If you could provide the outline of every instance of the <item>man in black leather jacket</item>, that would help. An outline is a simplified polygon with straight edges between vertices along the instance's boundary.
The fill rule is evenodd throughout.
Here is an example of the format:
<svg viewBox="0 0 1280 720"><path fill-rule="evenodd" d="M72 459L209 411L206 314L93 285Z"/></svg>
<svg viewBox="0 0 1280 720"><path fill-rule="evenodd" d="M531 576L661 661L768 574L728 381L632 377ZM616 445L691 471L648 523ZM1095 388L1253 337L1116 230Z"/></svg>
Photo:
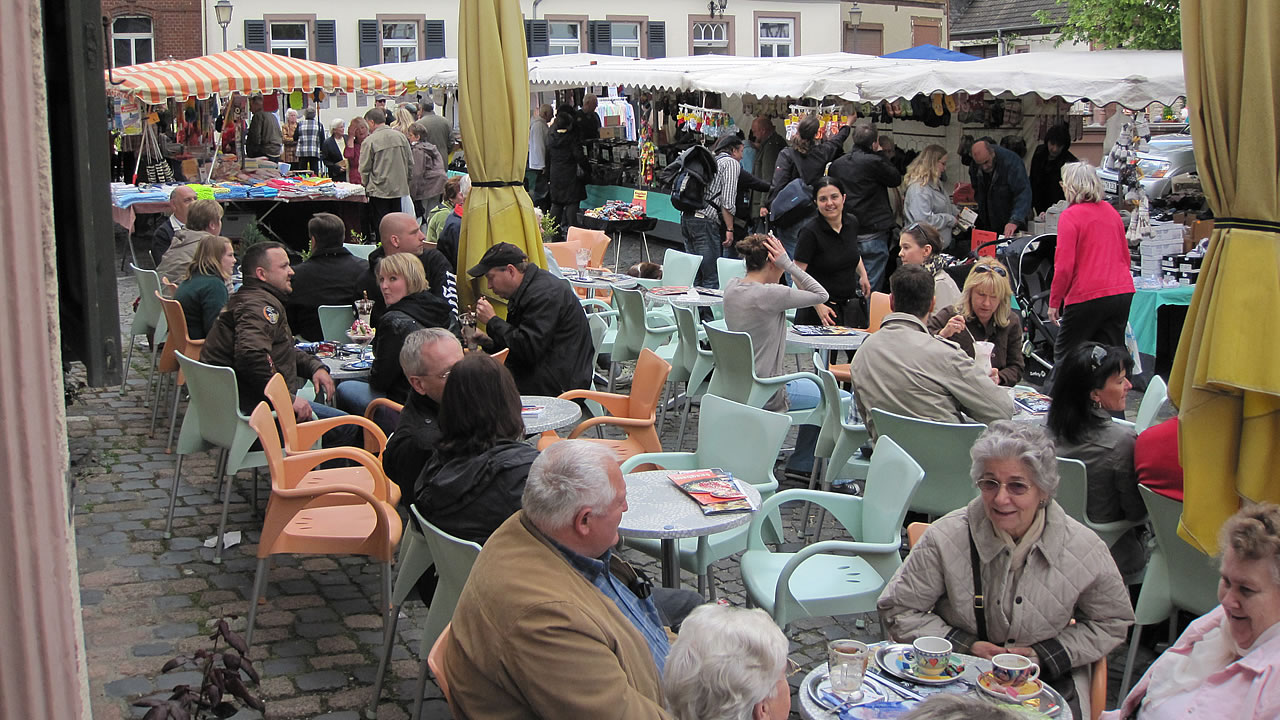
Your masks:
<svg viewBox="0 0 1280 720"><path fill-rule="evenodd" d="M879 151L877 129L871 125L858 125L853 133L853 149L830 164L829 175L843 182L846 192L844 211L854 215L859 223L859 248L873 290L880 290L884 283L891 245L897 245L893 233L896 222L887 191L901 184L903 176Z"/></svg>

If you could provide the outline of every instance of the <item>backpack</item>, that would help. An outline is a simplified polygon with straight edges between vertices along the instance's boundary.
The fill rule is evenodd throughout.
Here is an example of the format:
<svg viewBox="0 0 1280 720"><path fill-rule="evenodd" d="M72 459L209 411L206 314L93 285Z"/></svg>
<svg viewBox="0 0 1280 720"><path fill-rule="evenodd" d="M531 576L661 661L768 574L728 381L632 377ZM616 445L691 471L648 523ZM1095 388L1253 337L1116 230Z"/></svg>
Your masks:
<svg viewBox="0 0 1280 720"><path fill-rule="evenodd" d="M670 200L673 207L682 212L696 212L706 206L706 190L716 171L715 159L707 148L700 145L694 145L681 153L676 160L663 169L659 182L669 182L671 187Z"/></svg>

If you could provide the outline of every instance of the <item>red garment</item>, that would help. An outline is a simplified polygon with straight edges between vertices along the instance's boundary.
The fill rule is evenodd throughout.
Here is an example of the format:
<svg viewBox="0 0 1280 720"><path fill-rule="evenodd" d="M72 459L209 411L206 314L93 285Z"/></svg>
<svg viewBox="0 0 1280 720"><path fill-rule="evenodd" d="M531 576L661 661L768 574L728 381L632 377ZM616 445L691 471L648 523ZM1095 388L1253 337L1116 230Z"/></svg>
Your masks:
<svg viewBox="0 0 1280 720"><path fill-rule="evenodd" d="M1184 497L1183 486L1183 471L1179 461L1178 450L1178 420L1177 417L1146 429L1137 438L1134 451L1134 461L1138 483L1168 498L1182 502Z"/></svg>
<svg viewBox="0 0 1280 720"><path fill-rule="evenodd" d="M1134 286L1130 270L1130 256L1123 223L1117 211L1105 202L1073 204L1059 218L1053 278L1050 296L1050 307L1057 308L1099 298L1134 292Z"/></svg>
<svg viewBox="0 0 1280 720"><path fill-rule="evenodd" d="M453 212L459 217L463 216L464 207L464 203L456 203Z"/></svg>

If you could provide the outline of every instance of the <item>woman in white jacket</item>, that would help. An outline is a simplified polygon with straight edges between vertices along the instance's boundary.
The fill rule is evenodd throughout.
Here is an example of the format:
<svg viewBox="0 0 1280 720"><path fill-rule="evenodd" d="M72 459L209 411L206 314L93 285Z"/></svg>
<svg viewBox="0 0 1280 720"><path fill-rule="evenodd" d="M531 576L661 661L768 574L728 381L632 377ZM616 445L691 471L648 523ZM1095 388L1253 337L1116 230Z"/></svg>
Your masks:
<svg viewBox="0 0 1280 720"><path fill-rule="evenodd" d="M941 145L927 145L909 166L904 179L906 190L903 209L906 225L917 223L929 224L940 232L943 250L950 249L953 230L957 223L958 210L943 191L941 185L947 162L947 152Z"/></svg>

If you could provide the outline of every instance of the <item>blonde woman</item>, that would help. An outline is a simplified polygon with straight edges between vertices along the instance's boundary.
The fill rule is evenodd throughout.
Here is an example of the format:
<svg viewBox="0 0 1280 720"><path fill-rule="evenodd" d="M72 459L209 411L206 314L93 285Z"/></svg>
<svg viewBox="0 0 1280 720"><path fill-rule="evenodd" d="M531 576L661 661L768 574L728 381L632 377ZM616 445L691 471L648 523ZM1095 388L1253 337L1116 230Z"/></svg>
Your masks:
<svg viewBox="0 0 1280 720"><path fill-rule="evenodd" d="M924 223L937 229L944 249L950 247L954 228L956 224L958 211L942 188L945 176L948 155L943 146L927 145L908 167L905 177L906 190L903 212L907 224Z"/></svg>
<svg viewBox="0 0 1280 720"><path fill-rule="evenodd" d="M393 114L394 121L393 128L404 134L412 143L413 137L410 133L410 129L415 121L414 114L408 109L408 105L401 103L397 107Z"/></svg>
<svg viewBox="0 0 1280 720"><path fill-rule="evenodd" d="M187 266L186 273L178 287L175 298L182 306L186 320L188 336L193 340L205 338L214 321L229 299L229 281L235 266L236 260L231 241L225 237L206 234L198 241L192 262Z"/></svg>
<svg viewBox="0 0 1280 720"><path fill-rule="evenodd" d="M1021 379L1024 369L1021 322L1010 306L1012 293L1007 270L997 259L984 257L975 264L964 283L958 303L938 308L927 324L929 331L958 344L969 356L974 357L974 343L980 341L993 342L992 363L993 380L1004 386L1015 386Z"/></svg>

